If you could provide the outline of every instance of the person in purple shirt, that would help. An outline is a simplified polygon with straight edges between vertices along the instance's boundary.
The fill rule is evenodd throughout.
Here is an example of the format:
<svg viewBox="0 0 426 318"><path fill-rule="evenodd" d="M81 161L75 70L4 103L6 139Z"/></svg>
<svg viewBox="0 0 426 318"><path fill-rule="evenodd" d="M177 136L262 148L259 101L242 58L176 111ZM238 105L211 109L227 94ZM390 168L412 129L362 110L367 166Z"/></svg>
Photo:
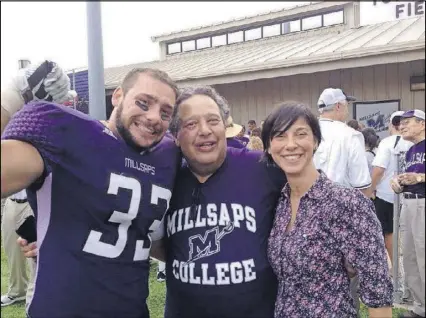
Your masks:
<svg viewBox="0 0 426 318"><path fill-rule="evenodd" d="M81 317L114 318L118 317L145 318L149 317L146 301L148 294L149 262L151 242L156 240L157 230L169 205L176 172L181 161L180 152L171 138L163 138L169 125L177 95L177 87L164 72L153 69L134 69L127 74L122 83L114 92L112 98L114 109L108 122L103 123L68 107L46 102L28 103L12 117L3 134L1 144L2 161L1 172L2 198L27 187L28 196L35 198L34 212L37 220L37 239L38 253L34 295L29 305L27 315L33 318L74 318ZM2 92L2 129L3 125L3 112L21 108L24 101L21 95L22 90L13 86ZM28 78L24 75L16 82L25 83ZM42 84L50 84L49 77Z"/></svg>
<svg viewBox="0 0 426 318"><path fill-rule="evenodd" d="M290 317L294 318L317 317L357 317L355 306L350 290L350 280L348 276L345 261L349 263L358 273L360 283L359 292L363 303L369 308L369 317L392 317L392 282L389 272L381 226L375 214L373 203L358 190L332 182L322 171L317 171L313 161L313 156L322 139L319 121L308 106L297 102L286 102L272 112L265 121L262 132L266 162L276 164L285 172L288 182L282 190L268 244L268 256L279 283L274 316L278 318Z"/></svg>
<svg viewBox="0 0 426 318"><path fill-rule="evenodd" d="M416 304L412 312L408 313L406 317L425 317L425 204L425 113L420 110L416 109L405 112L402 116L400 127L403 139L415 143L406 153L405 162L405 173L399 175L392 179L392 188L397 193L403 193L404 198L401 213L401 227L403 231L403 263L406 280L407 285L412 293Z"/></svg>
<svg viewBox="0 0 426 318"><path fill-rule="evenodd" d="M239 135L243 129L241 125L234 123L232 118L230 115L227 119L226 126L226 137L227 147L230 147L240 149L245 148L247 144L243 139L239 138Z"/></svg>
<svg viewBox="0 0 426 318"><path fill-rule="evenodd" d="M266 253L266 245L274 214L274 209L280 190L285 182L284 174L276 168L260 162L261 152L226 147L225 123L229 113L229 108L225 100L209 87L192 88L183 91L177 101L175 111L176 116L171 124L171 130L175 136L188 165L179 171L170 206L165 218L166 254L166 278L167 288L165 318L217 317L226 318L265 318L273 316L277 282L268 261Z"/></svg>

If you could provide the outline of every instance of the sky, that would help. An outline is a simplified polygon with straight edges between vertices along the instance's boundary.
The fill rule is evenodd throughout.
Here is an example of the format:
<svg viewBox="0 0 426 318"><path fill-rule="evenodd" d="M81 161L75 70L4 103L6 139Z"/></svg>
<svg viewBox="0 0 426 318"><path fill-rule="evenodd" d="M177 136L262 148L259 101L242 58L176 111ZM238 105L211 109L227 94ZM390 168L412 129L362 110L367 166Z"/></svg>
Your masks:
<svg viewBox="0 0 426 318"><path fill-rule="evenodd" d="M102 21L104 60L105 67L150 61L159 58L158 44L151 41L151 36L213 23L307 3L310 2L227 2L102 2ZM87 67L86 2L5 2L1 1L1 80L2 86L10 76L17 72L19 59L28 59L34 63L47 59L55 61L65 69ZM384 4L380 2L375 6L370 2L361 2L361 24L371 24L394 19L395 4Z"/></svg>

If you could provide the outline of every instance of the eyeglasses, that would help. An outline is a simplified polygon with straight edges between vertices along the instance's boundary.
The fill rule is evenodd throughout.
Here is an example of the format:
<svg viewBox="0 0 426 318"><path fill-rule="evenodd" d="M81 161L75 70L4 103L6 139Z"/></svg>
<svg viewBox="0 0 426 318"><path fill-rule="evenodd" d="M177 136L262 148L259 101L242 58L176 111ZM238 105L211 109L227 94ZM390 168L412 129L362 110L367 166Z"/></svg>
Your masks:
<svg viewBox="0 0 426 318"><path fill-rule="evenodd" d="M200 203L200 188L198 185L197 187L193 189L191 199L192 201L190 209L190 219L194 221L196 220L197 214L197 210Z"/></svg>

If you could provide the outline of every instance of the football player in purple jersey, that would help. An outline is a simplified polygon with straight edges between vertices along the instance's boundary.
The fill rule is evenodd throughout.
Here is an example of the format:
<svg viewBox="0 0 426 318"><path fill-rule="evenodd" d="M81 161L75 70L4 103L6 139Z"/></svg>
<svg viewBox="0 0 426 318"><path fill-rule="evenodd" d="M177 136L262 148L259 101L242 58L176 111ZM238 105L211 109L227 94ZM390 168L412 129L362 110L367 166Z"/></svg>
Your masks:
<svg viewBox="0 0 426 318"><path fill-rule="evenodd" d="M150 249L170 200L176 171L181 161L180 152L171 138L163 138L168 129L177 95L177 87L165 73L154 69L135 69L128 73L121 84L114 92L112 98L114 109L108 122L103 123L75 110L48 101L62 102L69 89L69 78L54 62L46 61L40 65L32 66L19 72L1 92L1 192L4 197L26 188L37 219L37 239L38 253L34 295L27 309L28 316L33 318L50 317L132 317L136 318L149 317L147 306Z"/></svg>

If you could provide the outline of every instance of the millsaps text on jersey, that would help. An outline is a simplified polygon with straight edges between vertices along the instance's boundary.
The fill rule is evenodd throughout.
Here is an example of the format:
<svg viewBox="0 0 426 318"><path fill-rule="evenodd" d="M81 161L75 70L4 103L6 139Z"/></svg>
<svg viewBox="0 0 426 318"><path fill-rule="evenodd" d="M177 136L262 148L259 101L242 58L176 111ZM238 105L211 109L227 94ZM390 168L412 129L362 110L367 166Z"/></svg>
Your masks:
<svg viewBox="0 0 426 318"><path fill-rule="evenodd" d="M125 167L128 168L136 169L137 170L148 174L155 175L155 167L152 166L144 163L138 162L137 161L130 158L125 158Z"/></svg>

